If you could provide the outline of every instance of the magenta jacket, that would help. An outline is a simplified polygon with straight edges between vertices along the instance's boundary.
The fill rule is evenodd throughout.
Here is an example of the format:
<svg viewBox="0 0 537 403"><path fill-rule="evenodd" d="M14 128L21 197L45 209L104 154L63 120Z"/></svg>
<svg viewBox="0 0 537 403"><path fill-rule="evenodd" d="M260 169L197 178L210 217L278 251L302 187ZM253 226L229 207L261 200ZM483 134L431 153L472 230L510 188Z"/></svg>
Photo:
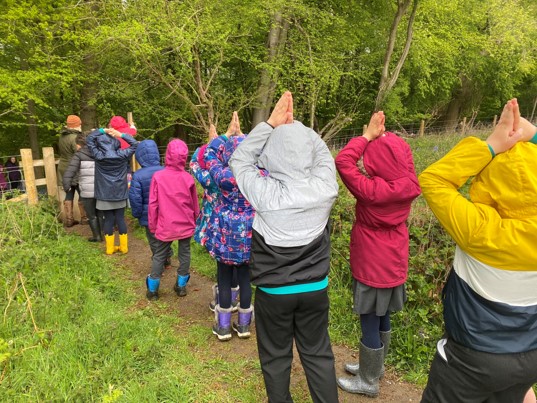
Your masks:
<svg viewBox="0 0 537 403"><path fill-rule="evenodd" d="M148 228L154 234L156 238L162 241L171 241L190 237L194 234L196 217L199 213L199 207L197 193L194 179L185 169L189 147L181 140L175 139L169 143L166 151L165 168L155 173L151 181L148 210Z"/></svg>
<svg viewBox="0 0 537 403"><path fill-rule="evenodd" d="M409 237L406 221L409 215L412 202L421 192L415 171L410 148L406 142L394 134L388 132L369 143L363 136L352 139L339 153L335 160L337 169L343 182L356 199L356 217L351 234L350 251L350 260L353 277L361 283L377 288L392 288L402 284L407 280L409 249ZM357 163L363 155L364 173L357 167Z"/></svg>

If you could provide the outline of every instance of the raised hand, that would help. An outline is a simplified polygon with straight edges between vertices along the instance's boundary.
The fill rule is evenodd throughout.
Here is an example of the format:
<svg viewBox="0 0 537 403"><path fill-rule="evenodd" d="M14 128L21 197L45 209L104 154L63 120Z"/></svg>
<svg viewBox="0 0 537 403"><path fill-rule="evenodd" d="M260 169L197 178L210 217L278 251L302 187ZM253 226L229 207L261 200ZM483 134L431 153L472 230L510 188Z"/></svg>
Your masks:
<svg viewBox="0 0 537 403"><path fill-rule="evenodd" d="M522 133L524 131L519 127L520 123L520 115L517 100L513 99L506 103L503 110L499 121L492 134L486 140L487 144L491 146L495 154L498 154L506 151L513 147L518 142L524 140Z"/></svg>
<svg viewBox="0 0 537 403"><path fill-rule="evenodd" d="M277 102L267 122L270 125L275 128L280 125L285 124L293 123L293 100L292 95L290 91L286 91Z"/></svg>
<svg viewBox="0 0 537 403"><path fill-rule="evenodd" d="M233 119L235 123L235 128L236 132L235 134L240 136L243 135L243 134L240 127L240 123L237 111L234 111L233 114Z"/></svg>
<svg viewBox="0 0 537 403"><path fill-rule="evenodd" d="M237 111L233 111L232 117L230 123L226 132L226 136L230 137L231 136L237 135L241 135L242 133L240 129L240 125Z"/></svg>
<svg viewBox="0 0 537 403"><path fill-rule="evenodd" d="M362 135L369 141L371 141L382 135L385 131L385 116L383 110L375 113L371 116L369 124L367 127L366 132Z"/></svg>
<svg viewBox="0 0 537 403"><path fill-rule="evenodd" d="M211 123L210 125L208 137L208 142L210 142L214 139L218 137L217 131L215 125Z"/></svg>
<svg viewBox="0 0 537 403"><path fill-rule="evenodd" d="M121 132L118 131L118 130L111 128L106 128L108 129L104 129L104 132L112 137L121 137Z"/></svg>

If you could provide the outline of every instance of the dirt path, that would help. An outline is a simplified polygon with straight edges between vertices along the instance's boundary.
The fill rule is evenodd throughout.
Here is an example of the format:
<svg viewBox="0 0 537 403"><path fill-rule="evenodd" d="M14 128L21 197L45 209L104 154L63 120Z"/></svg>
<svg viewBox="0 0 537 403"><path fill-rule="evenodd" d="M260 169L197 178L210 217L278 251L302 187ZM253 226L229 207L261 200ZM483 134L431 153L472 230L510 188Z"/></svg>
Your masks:
<svg viewBox="0 0 537 403"><path fill-rule="evenodd" d="M161 281L160 292L160 299L177 315L185 319L184 325L195 324L206 327L209 335L214 318L214 314L208 309L208 304L212 297L212 280L197 273L196 268L192 266L187 296L180 299L181 303L177 303L179 299L173 291L175 276L174 271L165 273ZM149 247L145 241L130 235L129 240L129 253L123 256L117 255L112 256L118 264L129 270L131 279L140 286L135 290L140 297L137 303L137 307L142 308L151 303L145 297L145 285L144 280L149 271L151 254ZM422 391L415 386L402 381L387 367L386 375L381 382L378 402L391 402L396 403L420 401ZM228 342L220 342L214 337L210 337L211 342L210 349L216 354L223 357L229 356L231 360L237 360L237 356L252 359L257 359L257 349L255 337L255 327L253 327L252 337L248 340L240 340L235 336ZM333 345L337 376L345 375L343 368L344 362L357 359L357 352L342 346ZM291 381L292 389L302 389L307 396L307 385L304 373L295 350L292 368ZM340 391L339 396L339 402L371 402L376 401L364 396L350 394ZM71 233L75 233L85 237L90 237L90 228L86 225L77 225L66 230ZM177 262L175 256L173 263L176 268ZM104 253L104 241L101 245Z"/></svg>

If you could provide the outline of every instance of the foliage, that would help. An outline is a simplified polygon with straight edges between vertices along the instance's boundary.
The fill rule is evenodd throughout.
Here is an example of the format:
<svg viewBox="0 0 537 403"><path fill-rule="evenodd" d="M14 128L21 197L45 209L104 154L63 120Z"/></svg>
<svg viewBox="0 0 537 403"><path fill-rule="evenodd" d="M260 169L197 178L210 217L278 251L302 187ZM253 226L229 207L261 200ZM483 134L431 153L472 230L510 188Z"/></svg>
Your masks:
<svg viewBox="0 0 537 403"><path fill-rule="evenodd" d="M132 309L137 298L132 291L135 287L124 271L114 269L112 262L103 255L99 247L78 236L66 235L48 204L33 207L2 201L0 207L0 285L4 298L0 298L0 309L3 314L0 330L0 401L170 401L221 402L262 400L264 396L258 361L253 358L245 361L225 360L211 353L207 342L212 335L198 325L189 325L175 315L166 313L158 303ZM245 371L236 371L239 366Z"/></svg>
<svg viewBox="0 0 537 403"><path fill-rule="evenodd" d="M395 0L365 1L266 0L209 2L202 0L184 2L152 0L38 1L7 1L0 3L0 141L1 154L13 153L29 143L26 133L38 128L40 146L50 145L68 113L80 114L90 107L96 107L96 123L102 127L114 115L132 111L141 137L153 137L163 144L169 136L191 137L195 140L205 136L210 120L223 132L232 110L239 110L244 131L248 133L260 85L261 71L277 76L276 95L287 89L294 91L296 117L319 130L331 125L339 130L352 122L366 121L374 105L391 23L397 7ZM420 0L410 52L396 84L387 99L385 107L389 125L412 122L423 118L443 120L453 100L461 101L460 114L490 119L508 97L517 96L524 100L525 113L531 113L535 90L537 27L534 20L537 4L529 0L493 0L486 3L476 0L456 0L448 2ZM289 24L285 46L275 59L268 58L267 38L275 12L282 15ZM398 32L395 59L405 39L404 32Z"/></svg>

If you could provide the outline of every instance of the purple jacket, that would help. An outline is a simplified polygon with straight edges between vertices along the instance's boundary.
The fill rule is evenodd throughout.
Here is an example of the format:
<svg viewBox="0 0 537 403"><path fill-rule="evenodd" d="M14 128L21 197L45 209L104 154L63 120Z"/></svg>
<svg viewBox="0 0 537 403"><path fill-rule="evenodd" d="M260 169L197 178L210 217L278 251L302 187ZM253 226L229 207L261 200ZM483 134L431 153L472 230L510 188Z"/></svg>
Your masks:
<svg viewBox="0 0 537 403"><path fill-rule="evenodd" d="M148 228L160 241L171 241L190 237L194 234L196 217L200 213L196 188L193 177L185 169L188 152L188 147L182 140L174 139L169 143L167 148L164 169L154 173L150 187L148 211Z"/></svg>

